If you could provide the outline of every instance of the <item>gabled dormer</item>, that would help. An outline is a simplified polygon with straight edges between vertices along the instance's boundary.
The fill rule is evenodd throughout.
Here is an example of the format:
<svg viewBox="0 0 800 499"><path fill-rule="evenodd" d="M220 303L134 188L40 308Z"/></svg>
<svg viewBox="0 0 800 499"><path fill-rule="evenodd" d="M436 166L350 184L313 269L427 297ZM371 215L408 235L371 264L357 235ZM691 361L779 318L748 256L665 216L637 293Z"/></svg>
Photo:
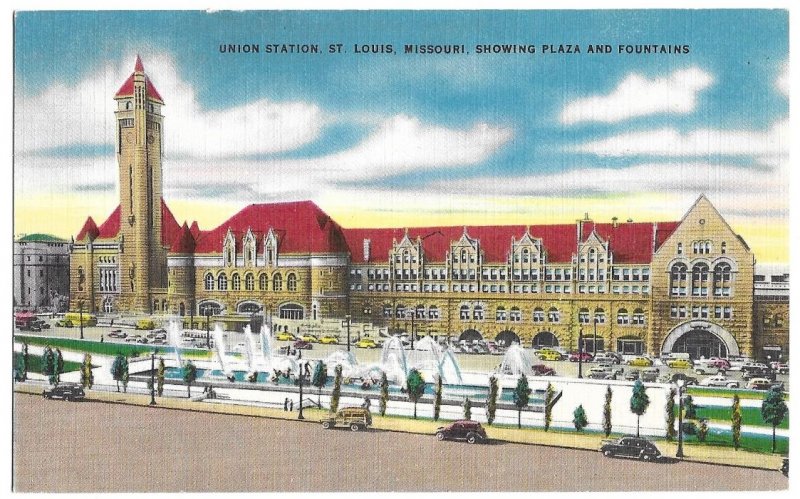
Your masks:
<svg viewBox="0 0 800 499"><path fill-rule="evenodd" d="M399 242L395 239L393 239L389 257L390 269L393 274L395 279L417 279L422 265L423 253L421 240L418 236L415 240L410 239L407 228L403 237Z"/></svg>
<svg viewBox="0 0 800 499"><path fill-rule="evenodd" d="M229 267L236 267L236 242L235 237L231 229L229 228L223 241L223 250L224 266Z"/></svg>
<svg viewBox="0 0 800 499"><path fill-rule="evenodd" d="M542 246L541 239L533 238L529 232L528 227L519 242L512 235L511 242L511 246L508 258L509 273L513 280L538 280L540 273L540 269L542 262Z"/></svg>
<svg viewBox="0 0 800 499"><path fill-rule="evenodd" d="M479 274L483 256L480 247L480 241L469 236L465 226L461 237L456 241L451 242L449 251L447 255L447 261L452 279L477 279Z"/></svg>
<svg viewBox="0 0 800 499"><path fill-rule="evenodd" d="M256 264L256 240L255 236L249 227L243 241L243 247L244 267L254 267Z"/></svg>
<svg viewBox="0 0 800 499"><path fill-rule="evenodd" d="M577 255L572 259L576 262L577 272L577 279L580 281L606 281L608 274L607 270L611 257L611 253L609 247L609 242L602 239L593 229L584 242L579 243Z"/></svg>
<svg viewBox="0 0 800 499"><path fill-rule="evenodd" d="M270 227L264 239L264 255L265 265L274 267L277 266L277 262L279 246L279 241L275 231Z"/></svg>

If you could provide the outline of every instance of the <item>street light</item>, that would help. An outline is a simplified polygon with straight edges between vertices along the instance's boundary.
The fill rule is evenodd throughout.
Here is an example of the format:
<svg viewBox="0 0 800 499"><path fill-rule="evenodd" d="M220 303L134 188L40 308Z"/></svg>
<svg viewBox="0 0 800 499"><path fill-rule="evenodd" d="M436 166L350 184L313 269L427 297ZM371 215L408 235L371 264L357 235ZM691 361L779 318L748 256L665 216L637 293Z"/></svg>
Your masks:
<svg viewBox="0 0 800 499"><path fill-rule="evenodd" d="M299 407L298 420L302 420L305 419L303 415L303 379L304 375L303 370L302 363L298 362L299 376L298 375L299 383ZM302 360L302 349L298 348L298 361L299 361ZM349 349L349 342L348 347Z"/></svg>
<svg viewBox="0 0 800 499"><path fill-rule="evenodd" d="M407 316L410 316L411 320L411 347L410 345L411 350L414 350L415 329L414 327L415 315L415 311L414 309L410 309L407 314Z"/></svg>
<svg viewBox="0 0 800 499"><path fill-rule="evenodd" d="M593 356L596 355L597 351L597 330L598 318L595 314L594 321L594 326L593 347Z"/></svg>
<svg viewBox="0 0 800 499"><path fill-rule="evenodd" d="M677 380L679 403L679 413L678 436L678 446L676 454L676 458L684 458L683 447L683 433L682 429L683 415L683 399L682 394L685 381L682 379Z"/></svg>
<svg viewBox="0 0 800 499"><path fill-rule="evenodd" d="M150 406L156 405L155 396L155 369L154 365L155 351L154 349L151 353L151 392L151 400L149 404Z"/></svg>
<svg viewBox="0 0 800 499"><path fill-rule="evenodd" d="M212 310L210 306L206 308L206 320L207 318L206 324L207 334L206 338L207 342L207 349L211 350L210 349L210 318L212 315Z"/></svg>
<svg viewBox="0 0 800 499"><path fill-rule="evenodd" d="M345 320L343 321L342 322L342 327L346 327L347 335L347 351L349 352L351 349L350 325L351 321L351 317L349 314L345 316Z"/></svg>
<svg viewBox="0 0 800 499"><path fill-rule="evenodd" d="M578 349L578 361L579 365L578 378L582 378L582 365L583 341L583 337L582 328L579 328Z"/></svg>
<svg viewBox="0 0 800 499"><path fill-rule="evenodd" d="M78 302L79 306L79 313L80 339L84 339L83 328L83 306L84 302L82 300Z"/></svg>

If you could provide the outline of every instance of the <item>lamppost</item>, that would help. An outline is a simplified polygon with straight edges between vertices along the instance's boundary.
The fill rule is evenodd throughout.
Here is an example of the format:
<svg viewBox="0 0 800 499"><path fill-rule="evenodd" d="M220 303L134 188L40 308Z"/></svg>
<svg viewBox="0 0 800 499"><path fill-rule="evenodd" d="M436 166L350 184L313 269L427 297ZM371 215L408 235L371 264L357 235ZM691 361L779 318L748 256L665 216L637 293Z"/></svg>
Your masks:
<svg viewBox="0 0 800 499"><path fill-rule="evenodd" d="M372 316L372 310L370 304L368 304L368 303L364 305L363 312L363 316L366 323L368 321L371 325L372 321L371 314ZM365 325L362 329L364 332L366 337L369 334L366 334L366 326ZM360 332L359 334L359 338L358 338L360 341Z"/></svg>
<svg viewBox="0 0 800 499"><path fill-rule="evenodd" d="M212 315L212 310L210 306L206 308L206 328L207 336L206 334L207 347L210 351L210 318Z"/></svg>
<svg viewBox="0 0 800 499"><path fill-rule="evenodd" d="M597 351L597 330L598 318L595 314L594 320L594 324L593 349L593 356L596 355Z"/></svg>
<svg viewBox="0 0 800 499"><path fill-rule="evenodd" d="M298 372L299 386L299 407L298 420L302 420L305 419L303 415L303 382L304 374L302 364L302 362L298 362L298 366L299 374ZM298 361L302 360L302 349L298 349ZM349 348L349 341L348 343L348 350Z"/></svg>
<svg viewBox="0 0 800 499"><path fill-rule="evenodd" d="M682 379L677 380L679 403L679 411L678 434L678 446L676 454L676 458L684 458L683 447L683 433L682 429L683 415L683 399L682 394L685 381Z"/></svg>
<svg viewBox="0 0 800 499"><path fill-rule="evenodd" d="M350 325L351 321L351 317L349 314L345 316L345 320L343 321L342 322L342 327L346 327L347 337L347 351L349 352L351 349Z"/></svg>
<svg viewBox="0 0 800 499"><path fill-rule="evenodd" d="M582 363L583 343L583 339L582 328L583 327L579 328L578 349L578 361L579 365L578 378L581 379L582 377Z"/></svg>
<svg viewBox="0 0 800 499"><path fill-rule="evenodd" d="M79 306L79 317L80 335L80 339L84 339L83 328L83 304L84 304L83 300L82 300L78 302Z"/></svg>
<svg viewBox="0 0 800 499"><path fill-rule="evenodd" d="M155 349L151 353L151 391L151 400L149 404L150 406L156 405L155 396L155 366L154 362L155 354Z"/></svg>
<svg viewBox="0 0 800 499"><path fill-rule="evenodd" d="M411 333L410 335L411 339L411 343L410 347L412 351L414 349L415 331L414 323L415 319L415 309L411 309L407 312L407 316L410 316L411 322Z"/></svg>

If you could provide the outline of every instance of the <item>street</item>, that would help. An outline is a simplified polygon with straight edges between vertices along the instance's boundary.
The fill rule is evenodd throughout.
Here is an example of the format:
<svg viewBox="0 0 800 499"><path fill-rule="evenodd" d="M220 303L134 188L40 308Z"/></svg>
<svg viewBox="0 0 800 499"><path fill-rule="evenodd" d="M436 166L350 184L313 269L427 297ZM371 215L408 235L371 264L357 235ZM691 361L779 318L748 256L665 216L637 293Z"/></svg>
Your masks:
<svg viewBox="0 0 800 499"><path fill-rule="evenodd" d="M127 492L228 491L235 492L280 491L288 492L343 491L591 491L670 490L768 490L788 487L788 481L780 472L682 462L648 463L603 457L597 452L497 442L482 445L437 441L433 436L377 431L323 430L319 424L93 402L66 402L45 400L34 395L14 394L14 489L21 492Z"/></svg>

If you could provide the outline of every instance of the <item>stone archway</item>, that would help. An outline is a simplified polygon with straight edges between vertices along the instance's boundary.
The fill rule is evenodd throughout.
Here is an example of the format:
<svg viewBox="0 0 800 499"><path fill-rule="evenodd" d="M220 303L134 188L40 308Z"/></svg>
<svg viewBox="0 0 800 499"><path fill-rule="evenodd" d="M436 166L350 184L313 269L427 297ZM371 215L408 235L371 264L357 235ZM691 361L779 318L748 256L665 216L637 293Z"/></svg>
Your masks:
<svg viewBox="0 0 800 499"><path fill-rule="evenodd" d="M483 340L481 333L474 329L470 329L463 331L459 337L459 341L464 341L471 342Z"/></svg>
<svg viewBox="0 0 800 499"><path fill-rule="evenodd" d="M551 347L559 347L559 341L555 334L546 330L535 335L532 340L532 348Z"/></svg>
<svg viewBox="0 0 800 499"><path fill-rule="evenodd" d="M517 334L510 330L504 330L497 335L495 339L496 343L500 346L510 346L516 343L520 343L520 339Z"/></svg>
<svg viewBox="0 0 800 499"><path fill-rule="evenodd" d="M740 352L738 344L733 336L728 331L716 324L701 320L697 321L689 321L679 325L672 329L663 342L661 352L674 352L688 349L690 354L697 358L701 356L716 356L724 351L727 356L739 356Z"/></svg>

